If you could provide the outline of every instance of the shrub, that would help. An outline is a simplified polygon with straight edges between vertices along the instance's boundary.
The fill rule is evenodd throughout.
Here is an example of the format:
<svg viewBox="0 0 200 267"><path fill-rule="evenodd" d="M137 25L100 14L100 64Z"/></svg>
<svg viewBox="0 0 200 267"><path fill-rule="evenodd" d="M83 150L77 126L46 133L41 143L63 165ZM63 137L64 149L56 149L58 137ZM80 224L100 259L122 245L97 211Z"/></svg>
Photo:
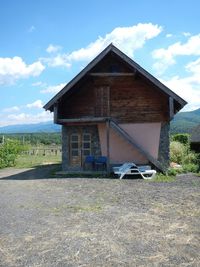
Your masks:
<svg viewBox="0 0 200 267"><path fill-rule="evenodd" d="M198 166L198 172L200 172L200 152L199 154L195 154L196 156L196 163Z"/></svg>
<svg viewBox="0 0 200 267"><path fill-rule="evenodd" d="M186 143L184 146L184 144L177 141L172 141L170 145L170 160L179 164L181 164L182 167L179 169L170 169L168 170L168 174L174 175L176 172L176 174L182 172L192 172L196 173L196 172L200 171L200 154L197 154L189 150L189 147Z"/></svg>
<svg viewBox="0 0 200 267"><path fill-rule="evenodd" d="M175 175L179 174L183 172L183 169L181 168L176 169L174 168L169 168L166 173L168 176L177 176Z"/></svg>
<svg viewBox="0 0 200 267"><path fill-rule="evenodd" d="M200 167L196 164L190 163L183 165L183 172L188 172L197 173L199 168Z"/></svg>
<svg viewBox="0 0 200 267"><path fill-rule="evenodd" d="M194 164L198 164L198 155L193 152L190 152L186 155L185 155L182 161L183 164L188 164L193 163Z"/></svg>
<svg viewBox="0 0 200 267"><path fill-rule="evenodd" d="M16 140L13 140L7 139L4 144L3 143L0 147L0 168L8 167L16 165L15 164L15 162L17 157L20 153L20 152L24 150L25 148L24 146L20 145L20 142Z"/></svg>
<svg viewBox="0 0 200 267"><path fill-rule="evenodd" d="M184 157L187 153L187 148L181 143L176 141L172 141L170 145L170 160L171 162L175 162L179 164L182 164L182 161Z"/></svg>

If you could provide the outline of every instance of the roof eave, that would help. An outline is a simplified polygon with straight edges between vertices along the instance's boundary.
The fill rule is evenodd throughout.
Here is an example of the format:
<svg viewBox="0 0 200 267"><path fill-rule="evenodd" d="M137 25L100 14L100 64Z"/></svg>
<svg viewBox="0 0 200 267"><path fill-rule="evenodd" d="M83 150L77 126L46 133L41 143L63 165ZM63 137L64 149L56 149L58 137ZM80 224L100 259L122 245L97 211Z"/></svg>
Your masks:
<svg viewBox="0 0 200 267"><path fill-rule="evenodd" d="M98 55L78 74L59 92L43 107L46 111L47 110L53 111L53 105L69 90L81 79L102 59L105 55L111 51L115 52L116 54L124 60L132 67L135 69L145 77L149 80L160 89L175 100L181 105L180 109L184 107L187 103L186 101L176 94L161 82L135 62L130 58L111 43L109 46L108 46Z"/></svg>
<svg viewBox="0 0 200 267"><path fill-rule="evenodd" d="M118 47L113 46L113 51L126 61L129 64L143 75L159 88L174 99L182 106L182 109L187 103L187 102L171 90L161 82L148 72L144 69L138 64L125 54L117 48Z"/></svg>
<svg viewBox="0 0 200 267"><path fill-rule="evenodd" d="M113 45L112 43L108 46L98 55L80 72L60 91L43 107L46 110L50 110L51 108L57 100L71 88L82 78L102 59L105 55L113 49Z"/></svg>

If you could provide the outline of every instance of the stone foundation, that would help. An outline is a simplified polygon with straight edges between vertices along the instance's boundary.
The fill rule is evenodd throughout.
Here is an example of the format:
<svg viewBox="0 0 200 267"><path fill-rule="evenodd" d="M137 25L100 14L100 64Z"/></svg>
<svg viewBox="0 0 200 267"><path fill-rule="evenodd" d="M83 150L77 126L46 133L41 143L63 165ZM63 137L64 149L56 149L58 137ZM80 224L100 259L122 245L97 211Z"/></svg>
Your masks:
<svg viewBox="0 0 200 267"><path fill-rule="evenodd" d="M170 154L169 156L169 146L170 144L169 137L170 123L166 122L164 123L162 123L161 128L160 137L159 150L158 155L158 159L163 166L165 170L166 169L169 167Z"/></svg>

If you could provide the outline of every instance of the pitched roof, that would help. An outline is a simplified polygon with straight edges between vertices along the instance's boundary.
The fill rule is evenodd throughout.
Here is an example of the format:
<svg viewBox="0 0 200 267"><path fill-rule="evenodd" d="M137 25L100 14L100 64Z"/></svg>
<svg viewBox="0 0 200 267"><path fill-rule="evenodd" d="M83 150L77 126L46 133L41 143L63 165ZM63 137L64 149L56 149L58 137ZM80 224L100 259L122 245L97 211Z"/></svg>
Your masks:
<svg viewBox="0 0 200 267"><path fill-rule="evenodd" d="M109 45L97 56L77 75L60 91L44 106L44 109L53 111L53 105L67 92L79 81L95 66L109 53L112 52L119 56L120 58L126 62L129 66L135 70L136 70L150 81L162 91L173 98L175 100L180 104L181 108L187 104L188 103L172 91L148 72L144 69L138 64L121 51L111 43L110 45Z"/></svg>

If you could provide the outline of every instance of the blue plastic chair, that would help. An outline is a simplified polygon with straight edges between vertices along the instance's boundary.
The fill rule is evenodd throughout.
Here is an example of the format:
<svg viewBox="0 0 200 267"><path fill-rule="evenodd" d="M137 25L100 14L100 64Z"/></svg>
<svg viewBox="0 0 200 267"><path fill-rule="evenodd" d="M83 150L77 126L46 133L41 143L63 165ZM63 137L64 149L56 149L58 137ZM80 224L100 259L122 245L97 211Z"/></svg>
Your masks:
<svg viewBox="0 0 200 267"><path fill-rule="evenodd" d="M95 157L90 155L88 156L86 156L84 164L86 167L86 164L90 164L92 167L93 170L95 166Z"/></svg>
<svg viewBox="0 0 200 267"><path fill-rule="evenodd" d="M102 156L98 157L95 161L95 166L98 171L100 165L101 167L102 165L103 169L106 169L107 163L107 157L105 156Z"/></svg>

